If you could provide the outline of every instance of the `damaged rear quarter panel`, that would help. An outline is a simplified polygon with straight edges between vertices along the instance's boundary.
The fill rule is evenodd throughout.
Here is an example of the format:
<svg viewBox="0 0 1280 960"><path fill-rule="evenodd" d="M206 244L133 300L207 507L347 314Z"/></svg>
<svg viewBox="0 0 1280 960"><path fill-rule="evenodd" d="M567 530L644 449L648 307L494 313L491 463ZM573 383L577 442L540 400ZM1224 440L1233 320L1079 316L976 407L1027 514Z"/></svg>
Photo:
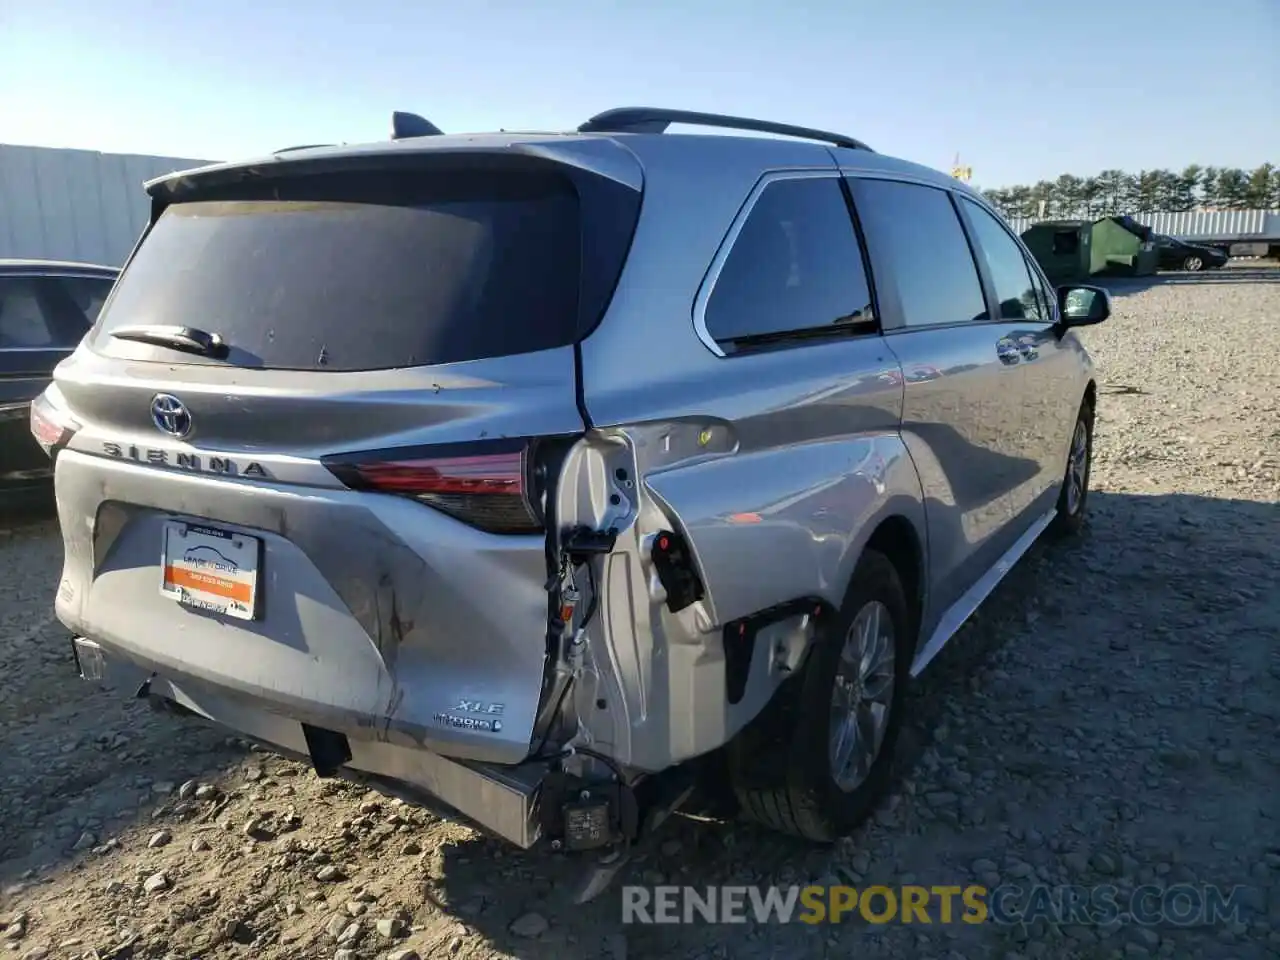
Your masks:
<svg viewBox="0 0 1280 960"><path fill-rule="evenodd" d="M773 663L773 647L794 643L790 631L812 631L805 618L779 626L777 635L757 645L745 697L734 705L726 697L722 628L726 623L799 598L816 597L839 606L864 543L882 519L901 514L924 533L919 481L899 434L901 387L880 374L897 370L896 362L878 336L840 343L716 361L720 369L696 383L666 383L653 392L674 407L700 412L597 428L568 462L560 506L564 522L617 524L621 534L603 576L604 615L591 633L592 677L577 701L589 737L627 763L651 770L710 751L729 739L761 709L788 672ZM672 614L649 557L655 535L671 529L687 539L706 594L701 601ZM638 480L618 516L608 516L603 507L619 468ZM572 474L574 464L597 479L591 484ZM734 388L720 393L721 378L733 378Z"/></svg>

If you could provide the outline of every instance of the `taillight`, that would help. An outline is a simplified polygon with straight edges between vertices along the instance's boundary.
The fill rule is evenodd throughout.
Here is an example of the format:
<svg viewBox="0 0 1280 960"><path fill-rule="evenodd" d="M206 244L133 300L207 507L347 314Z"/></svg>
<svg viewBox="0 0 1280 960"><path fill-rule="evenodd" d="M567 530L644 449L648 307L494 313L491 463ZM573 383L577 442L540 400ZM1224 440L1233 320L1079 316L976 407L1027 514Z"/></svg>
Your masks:
<svg viewBox="0 0 1280 960"><path fill-rule="evenodd" d="M49 398L52 387L32 400L29 416L30 432L45 453L51 458L66 445L79 427L78 422L68 413Z"/></svg>
<svg viewBox="0 0 1280 960"><path fill-rule="evenodd" d="M324 458L324 465L349 488L411 497L468 524L492 533L533 533L543 529L540 492L531 464L531 447L527 442L502 442L357 454Z"/></svg>

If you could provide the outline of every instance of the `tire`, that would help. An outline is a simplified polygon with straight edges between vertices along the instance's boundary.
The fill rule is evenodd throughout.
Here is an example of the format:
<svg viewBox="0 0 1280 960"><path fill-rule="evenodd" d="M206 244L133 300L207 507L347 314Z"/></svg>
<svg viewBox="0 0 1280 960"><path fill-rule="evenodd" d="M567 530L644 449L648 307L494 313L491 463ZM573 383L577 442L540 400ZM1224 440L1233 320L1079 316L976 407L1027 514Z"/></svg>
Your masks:
<svg viewBox="0 0 1280 960"><path fill-rule="evenodd" d="M1082 403L1072 433L1062 485L1056 507L1056 514L1049 529L1058 536L1067 536L1079 533L1085 522L1088 499L1092 457L1095 416L1094 409L1087 398ZM1083 451L1078 445L1083 439ZM1076 483L1073 487L1073 477Z"/></svg>
<svg viewBox="0 0 1280 960"><path fill-rule="evenodd" d="M728 747L730 778L742 815L774 830L814 842L828 844L848 834L869 815L890 785L894 755L901 725L911 657L915 649L914 622L897 570L884 554L868 549L860 559L842 605L818 637L799 676L779 690L772 703ZM840 679L842 697L851 691L841 671L842 654L854 628L872 609L891 630L891 640L881 640L880 651L892 650L892 666L882 665L870 686L888 686L889 696L883 712L883 734L863 777L839 785L832 757L833 699ZM864 705L874 704L874 697L860 699Z"/></svg>
<svg viewBox="0 0 1280 960"><path fill-rule="evenodd" d="M1202 257L1195 255L1189 255L1184 260L1182 265L1184 270L1192 272L1201 271L1204 267L1204 262Z"/></svg>

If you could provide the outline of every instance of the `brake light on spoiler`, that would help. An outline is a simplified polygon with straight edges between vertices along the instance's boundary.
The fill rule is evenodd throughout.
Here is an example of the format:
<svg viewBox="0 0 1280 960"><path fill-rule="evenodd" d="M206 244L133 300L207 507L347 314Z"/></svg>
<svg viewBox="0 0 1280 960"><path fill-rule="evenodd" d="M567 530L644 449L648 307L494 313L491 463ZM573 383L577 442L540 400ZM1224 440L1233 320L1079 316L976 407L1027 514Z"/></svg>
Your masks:
<svg viewBox="0 0 1280 960"><path fill-rule="evenodd" d="M543 530L540 479L535 468L534 441L508 441L504 440L355 453L323 458L323 463L347 488L409 497L479 529L494 533L534 533Z"/></svg>

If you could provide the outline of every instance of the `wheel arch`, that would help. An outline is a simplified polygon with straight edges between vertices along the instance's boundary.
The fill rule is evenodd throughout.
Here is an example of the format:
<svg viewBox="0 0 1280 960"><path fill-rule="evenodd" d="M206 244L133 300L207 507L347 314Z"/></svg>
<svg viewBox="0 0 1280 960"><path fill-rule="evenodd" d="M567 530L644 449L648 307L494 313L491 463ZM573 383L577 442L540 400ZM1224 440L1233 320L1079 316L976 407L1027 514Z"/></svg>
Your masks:
<svg viewBox="0 0 1280 960"><path fill-rule="evenodd" d="M925 603L926 583L926 556L924 540L916 526L905 514L895 513L882 518L877 524L863 546L863 551L873 550L882 554L892 563L898 575L913 618L912 629L916 635L915 646L919 645L919 629Z"/></svg>

